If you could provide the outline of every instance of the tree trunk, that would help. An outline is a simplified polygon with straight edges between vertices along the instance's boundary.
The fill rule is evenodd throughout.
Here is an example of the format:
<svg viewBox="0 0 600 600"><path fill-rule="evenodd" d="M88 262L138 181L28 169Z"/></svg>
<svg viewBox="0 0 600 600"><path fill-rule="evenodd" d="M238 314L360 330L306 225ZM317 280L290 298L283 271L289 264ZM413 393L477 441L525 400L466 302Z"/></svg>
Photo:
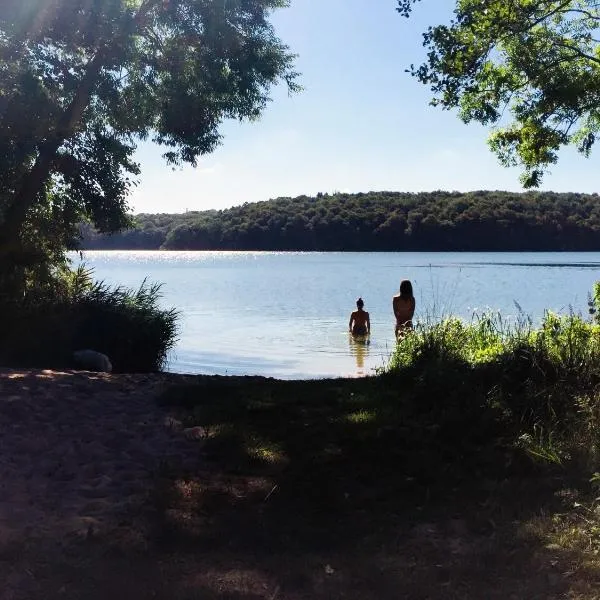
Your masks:
<svg viewBox="0 0 600 600"><path fill-rule="evenodd" d="M105 56L104 51L98 51L94 57L89 63L73 99L63 114L53 134L40 145L38 155L33 167L23 179L12 200L3 216L3 221L0 225L0 254L5 254L15 250L19 245L19 235L29 210L35 203L50 175L52 164L56 157L58 149L73 133L90 101L91 96L104 62Z"/></svg>

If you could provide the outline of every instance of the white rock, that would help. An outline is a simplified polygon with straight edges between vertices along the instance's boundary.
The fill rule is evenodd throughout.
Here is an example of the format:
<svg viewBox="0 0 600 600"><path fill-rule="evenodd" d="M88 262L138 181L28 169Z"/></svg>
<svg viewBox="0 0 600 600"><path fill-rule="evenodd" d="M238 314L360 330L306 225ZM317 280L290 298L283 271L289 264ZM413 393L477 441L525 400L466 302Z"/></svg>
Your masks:
<svg viewBox="0 0 600 600"><path fill-rule="evenodd" d="M111 373L112 371L112 365L108 357L104 354L90 349L78 350L73 353L73 358L77 365L87 370Z"/></svg>

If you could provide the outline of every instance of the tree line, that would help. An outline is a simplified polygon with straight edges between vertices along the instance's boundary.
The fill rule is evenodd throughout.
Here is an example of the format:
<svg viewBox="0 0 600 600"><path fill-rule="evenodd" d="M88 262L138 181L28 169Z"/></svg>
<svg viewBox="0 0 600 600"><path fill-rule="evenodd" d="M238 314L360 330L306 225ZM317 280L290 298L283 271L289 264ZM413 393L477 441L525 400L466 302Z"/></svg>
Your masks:
<svg viewBox="0 0 600 600"><path fill-rule="evenodd" d="M111 235L100 234L87 225L82 227L81 249L247 250L292 251L600 251L600 203L598 194L539 192L513 193L501 191L403 193L385 192L319 194L315 197L280 198L219 210L195 211L182 214L139 214L133 218L133 228Z"/></svg>

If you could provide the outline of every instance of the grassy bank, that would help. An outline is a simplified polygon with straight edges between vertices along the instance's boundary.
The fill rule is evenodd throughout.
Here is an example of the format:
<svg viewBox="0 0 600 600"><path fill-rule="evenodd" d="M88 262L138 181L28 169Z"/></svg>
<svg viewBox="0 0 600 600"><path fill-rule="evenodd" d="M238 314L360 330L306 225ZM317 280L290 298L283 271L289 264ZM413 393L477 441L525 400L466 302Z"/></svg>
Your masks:
<svg viewBox="0 0 600 600"><path fill-rule="evenodd" d="M204 474L186 472L167 462L158 477L155 499L155 539L162 552L192 556L201 565L234 564L253 573L267 574L277 582L275 598L597 598L600 581L600 521L596 502L600 404L600 328L575 315L563 317L548 314L540 329L525 323L509 326L497 317L484 316L469 324L452 319L418 330L400 343L387 372L376 377L354 380L287 382L257 378L202 378L197 384L172 387L161 399L187 427L198 427L207 466ZM207 597L272 597L265 593L232 595L230 590Z"/></svg>
<svg viewBox="0 0 600 600"><path fill-rule="evenodd" d="M526 318L516 322L505 322L499 314L485 314L474 317L469 324L453 317L428 326L419 327L396 347L387 373L412 380L434 404L443 392L446 413L444 420L455 412L457 429L465 415L474 413L476 420L493 418L508 446L525 450L533 461L575 467L591 473L597 466L600 450L600 387L600 325L577 314L559 315L548 312L537 328Z"/></svg>

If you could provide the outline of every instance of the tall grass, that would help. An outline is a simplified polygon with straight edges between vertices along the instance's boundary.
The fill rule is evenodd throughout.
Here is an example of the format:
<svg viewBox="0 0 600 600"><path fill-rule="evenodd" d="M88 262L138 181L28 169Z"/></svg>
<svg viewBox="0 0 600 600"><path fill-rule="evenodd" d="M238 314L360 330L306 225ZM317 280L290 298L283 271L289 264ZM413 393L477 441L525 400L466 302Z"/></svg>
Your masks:
<svg viewBox="0 0 600 600"><path fill-rule="evenodd" d="M447 317L437 322L419 325L398 343L387 370L387 374L398 375L422 388L424 404L443 402L446 416L455 411L456 422L460 428L460 415L492 413L501 420L513 443L524 449L534 458L559 464L574 460L589 469L598 470L600 453L600 325L577 314L560 315L547 311L540 325L535 327L530 320L508 321L498 313L477 314L469 321Z"/></svg>
<svg viewBox="0 0 600 600"><path fill-rule="evenodd" d="M107 283L94 281L92 271L81 266L71 273L59 293L30 295L19 301L5 301L1 307L4 325L0 331L0 364L9 365L51 367L73 367L72 355L75 350L89 348L108 355L116 372L154 372L165 367L169 350L173 347L177 337L178 312L173 309L162 309L159 305L161 285L144 282L137 291L119 287L110 287Z"/></svg>

